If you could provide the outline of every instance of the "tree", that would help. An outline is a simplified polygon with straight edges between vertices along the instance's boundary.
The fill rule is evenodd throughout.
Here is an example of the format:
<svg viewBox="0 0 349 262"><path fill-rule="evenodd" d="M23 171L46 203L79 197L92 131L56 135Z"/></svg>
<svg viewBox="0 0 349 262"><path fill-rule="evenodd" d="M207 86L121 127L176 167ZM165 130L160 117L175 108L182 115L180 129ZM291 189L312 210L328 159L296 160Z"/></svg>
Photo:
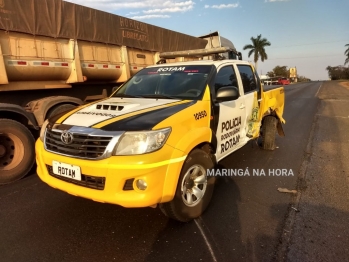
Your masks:
<svg viewBox="0 0 349 262"><path fill-rule="evenodd" d="M328 75L331 80L332 71L332 67L331 66L327 66L326 69L328 71Z"/></svg>
<svg viewBox="0 0 349 262"><path fill-rule="evenodd" d="M277 66L271 71L267 72L267 74L266 75L270 77L287 77L287 78L289 77L289 73L287 67L288 66Z"/></svg>
<svg viewBox="0 0 349 262"><path fill-rule="evenodd" d="M275 77L275 73L273 71L269 71L269 73L268 71L266 75L269 77Z"/></svg>
<svg viewBox="0 0 349 262"><path fill-rule="evenodd" d="M297 74L298 83L299 82L307 82L312 81L310 79L304 76L301 76Z"/></svg>
<svg viewBox="0 0 349 262"><path fill-rule="evenodd" d="M263 62L268 59L268 57L265 51L265 47L268 46L272 45L271 44L266 38L262 38L261 34L256 37L258 38L251 37L252 44L245 45L243 48L243 50L251 49L250 50L247 57L250 57L253 53L254 55L254 60L256 69L257 71L257 63L260 57L262 62Z"/></svg>
<svg viewBox="0 0 349 262"><path fill-rule="evenodd" d="M347 57L344 64L345 66L348 62L349 64L349 44L346 44L345 47L348 47L345 52L346 53L344 53Z"/></svg>
<svg viewBox="0 0 349 262"><path fill-rule="evenodd" d="M333 67L329 66L325 69L328 71L329 78L332 80L347 79L349 79L349 68L347 68L343 66L337 66Z"/></svg>
<svg viewBox="0 0 349 262"><path fill-rule="evenodd" d="M276 66L273 70L275 76L288 77L289 75L288 71L287 66Z"/></svg>

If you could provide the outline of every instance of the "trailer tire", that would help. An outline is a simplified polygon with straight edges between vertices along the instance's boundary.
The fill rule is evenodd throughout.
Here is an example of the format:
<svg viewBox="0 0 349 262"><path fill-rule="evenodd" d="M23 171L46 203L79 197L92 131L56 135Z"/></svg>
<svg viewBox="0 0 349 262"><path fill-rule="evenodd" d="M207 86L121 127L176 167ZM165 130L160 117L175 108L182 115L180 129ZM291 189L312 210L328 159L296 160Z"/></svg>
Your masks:
<svg viewBox="0 0 349 262"><path fill-rule="evenodd" d="M46 119L52 118L51 117L61 113L67 111L71 110L77 107L76 105L70 104L60 104L53 107L49 110L48 111L46 115Z"/></svg>
<svg viewBox="0 0 349 262"><path fill-rule="evenodd" d="M277 120L275 117L271 116L268 116L264 118L262 128L262 148L266 150L274 150L275 148L275 138L277 130Z"/></svg>
<svg viewBox="0 0 349 262"><path fill-rule="evenodd" d="M207 176L207 169L213 169L215 165L212 159L208 153L200 149L194 149L188 156L183 165L179 178L176 190L175 195L172 201L165 203L161 203L160 206L161 211L167 216L175 220L182 222L188 222L200 216L206 209L212 197L214 188L215 180L215 176ZM185 190L188 193L184 193Z"/></svg>
<svg viewBox="0 0 349 262"><path fill-rule="evenodd" d="M35 161L35 141L33 136L29 129L22 124L16 121L8 119L0 119L0 185L9 183L14 182L24 177L30 170L33 166Z"/></svg>

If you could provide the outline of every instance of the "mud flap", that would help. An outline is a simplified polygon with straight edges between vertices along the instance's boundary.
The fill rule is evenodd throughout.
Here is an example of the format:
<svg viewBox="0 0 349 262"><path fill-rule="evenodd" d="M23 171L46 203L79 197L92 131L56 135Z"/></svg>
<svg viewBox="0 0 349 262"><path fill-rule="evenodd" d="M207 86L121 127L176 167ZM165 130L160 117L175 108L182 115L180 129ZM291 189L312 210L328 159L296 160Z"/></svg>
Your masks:
<svg viewBox="0 0 349 262"><path fill-rule="evenodd" d="M279 136L284 137L285 135L282 125L281 121L279 120L281 119L278 119L277 126L277 131L279 135Z"/></svg>

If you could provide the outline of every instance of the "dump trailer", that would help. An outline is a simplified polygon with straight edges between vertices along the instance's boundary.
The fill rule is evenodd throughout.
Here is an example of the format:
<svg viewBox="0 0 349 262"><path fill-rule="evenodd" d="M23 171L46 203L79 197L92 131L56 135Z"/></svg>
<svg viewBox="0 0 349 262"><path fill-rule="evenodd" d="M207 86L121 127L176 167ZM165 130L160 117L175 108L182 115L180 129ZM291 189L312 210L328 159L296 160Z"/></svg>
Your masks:
<svg viewBox="0 0 349 262"><path fill-rule="evenodd" d="M195 49L205 49L208 41L202 38L191 36L116 15L59 0L0 0L0 184L6 184L21 179L30 171L35 161L34 143L39 134L40 127L47 118L85 103L109 96L115 86L119 86L140 70L159 61L159 53ZM192 60L189 56L179 61Z"/></svg>

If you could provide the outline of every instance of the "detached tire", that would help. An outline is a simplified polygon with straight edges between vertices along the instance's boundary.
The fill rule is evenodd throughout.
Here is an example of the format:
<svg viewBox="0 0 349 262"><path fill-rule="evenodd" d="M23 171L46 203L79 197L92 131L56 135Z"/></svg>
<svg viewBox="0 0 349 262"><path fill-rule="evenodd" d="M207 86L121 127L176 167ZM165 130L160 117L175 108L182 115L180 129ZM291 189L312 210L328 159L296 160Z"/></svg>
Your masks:
<svg viewBox="0 0 349 262"><path fill-rule="evenodd" d="M51 117L66 111L69 111L77 107L76 105L70 104L60 104L62 105L57 105L50 109L46 115L46 119L49 119Z"/></svg>
<svg viewBox="0 0 349 262"><path fill-rule="evenodd" d="M12 120L6 119L0 119L0 184L7 184L18 180L22 178L29 172L33 165L35 161L35 141L33 136L29 130L25 126L18 122Z"/></svg>
<svg viewBox="0 0 349 262"><path fill-rule="evenodd" d="M271 116L266 116L263 122L262 129L262 148L266 150L274 150L276 146L275 145L275 138L277 130L277 121L278 121L275 117Z"/></svg>
<svg viewBox="0 0 349 262"><path fill-rule="evenodd" d="M188 156L183 165L179 178L175 195L173 200L169 202L160 204L161 211L167 216L173 219L183 222L187 222L200 216L206 209L212 197L215 181L215 176L207 176L207 169L214 169L214 164L209 154L202 150L198 149L194 149Z"/></svg>

